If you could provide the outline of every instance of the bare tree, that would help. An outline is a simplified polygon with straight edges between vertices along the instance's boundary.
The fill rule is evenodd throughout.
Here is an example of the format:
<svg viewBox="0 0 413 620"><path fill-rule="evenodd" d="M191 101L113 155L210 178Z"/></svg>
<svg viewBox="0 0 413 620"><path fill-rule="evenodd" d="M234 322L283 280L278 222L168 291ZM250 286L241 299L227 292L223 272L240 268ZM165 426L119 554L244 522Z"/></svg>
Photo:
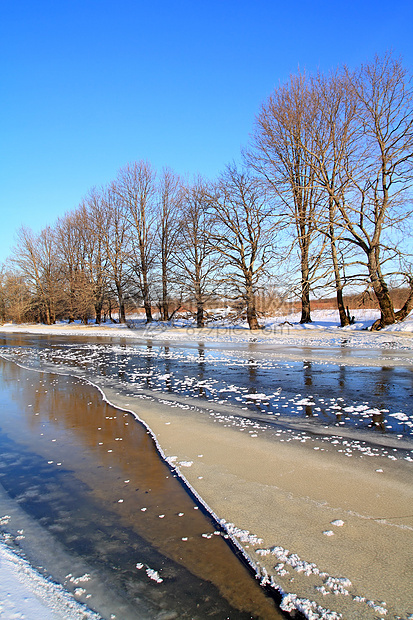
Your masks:
<svg viewBox="0 0 413 620"><path fill-rule="evenodd" d="M77 210L80 239L81 255L81 281L84 280L86 296L86 301L90 298L89 290L92 289L92 297L96 324L100 324L102 320L103 307L105 298L107 294L107 263L108 261L102 237L99 233L99 228L98 223L94 218L94 214L98 212L101 204L102 199L101 192L94 187L88 194ZM85 314L82 321L87 322L88 315ZM84 304L85 311L88 304Z"/></svg>
<svg viewBox="0 0 413 620"><path fill-rule="evenodd" d="M389 54L382 58L376 57L373 63L363 66L353 74L346 70L347 86L347 96L354 108L351 147L340 164L341 187L347 187L344 199L340 189L330 187L330 196L334 201L337 214L336 225L341 228L341 238L355 247L365 257L364 262L372 288L379 304L381 316L373 327L377 329L404 319L413 307L413 287L401 310L396 312L392 302L383 269L386 262L391 262L396 255L393 236L396 227L410 219L412 212L410 191L413 179L413 94L410 78L399 60L394 60ZM413 281L408 277L410 287Z"/></svg>
<svg viewBox="0 0 413 620"><path fill-rule="evenodd" d="M341 71L326 76L319 74L312 78L308 93L311 100L309 104L315 107L315 116L308 119L306 134L311 136L311 140L302 141L301 146L312 172L312 181L321 192L316 226L328 239L338 308L341 326L350 325L351 319L344 306L343 291L346 282L345 273L345 260L348 261L348 241L345 245L341 238L343 234L342 228L337 225L339 213L338 205L345 203L349 186L348 176L342 174L343 167L356 163L354 154L357 150L357 132L355 122L356 105L353 98L349 96L347 77Z"/></svg>
<svg viewBox="0 0 413 620"><path fill-rule="evenodd" d="M37 236L28 228L22 227L18 232L17 246L14 250L12 258L13 263L18 266L21 272L31 286L32 306L36 311L39 321L50 325L55 323L57 306L60 296L59 281L60 277L56 257L56 247L52 228L46 227Z"/></svg>
<svg viewBox="0 0 413 620"><path fill-rule="evenodd" d="M210 297L213 284L213 277L216 272L217 264L217 253L214 245L210 243L212 221L208 213L209 199L206 184L202 178L198 178L186 188L182 201L182 210L179 222L179 233L177 238L174 259L180 278L180 283L182 287L194 301L196 306L196 323L198 328L204 327L205 319L205 302Z"/></svg>
<svg viewBox="0 0 413 620"><path fill-rule="evenodd" d="M8 265L3 267L0 273L0 321L4 322L10 320L19 323L26 321L31 321L38 320L38 314L36 310L33 306L33 296L26 281L25 277L20 270L13 269Z"/></svg>
<svg viewBox="0 0 413 620"><path fill-rule="evenodd" d="M63 217L58 219L55 230L56 240L59 255L62 265L62 278L65 283L69 323L75 322L76 314L76 304L75 300L76 292L75 282L76 274L76 270L78 266L77 255L79 245L74 224L75 214L68 213Z"/></svg>
<svg viewBox="0 0 413 620"><path fill-rule="evenodd" d="M156 244L158 249L158 261L160 264L160 284L159 307L161 320L165 321L170 320L171 290L173 279L172 275L173 271L173 263L172 259L176 249L175 245L178 231L177 222L179 217L182 198L182 186L180 178L171 170L167 168L162 171L158 188L159 196L159 206L158 210ZM176 306L174 312L177 310Z"/></svg>
<svg viewBox="0 0 413 620"><path fill-rule="evenodd" d="M125 205L113 184L100 190L97 199L92 202L90 214L95 226L105 260L105 271L107 288L114 287L119 309L119 323L126 323L125 306L125 297L131 278L131 263L130 228Z"/></svg>
<svg viewBox="0 0 413 620"><path fill-rule="evenodd" d="M82 208L65 215L56 222L55 234L58 251L58 259L61 265L62 281L65 293L67 313L69 322L74 322L75 319L82 319L85 323L92 312L94 300L93 287L86 271L86 253L84 245L85 237L85 219L82 215Z"/></svg>
<svg viewBox="0 0 413 620"><path fill-rule="evenodd" d="M119 172L116 182L113 186L113 190L123 202L131 227L131 244L134 260L134 269L143 301L147 323L152 321L152 312L150 278L150 274L155 258L154 243L155 235L156 213L155 203L156 195L155 173L148 162L141 161L128 165Z"/></svg>
<svg viewBox="0 0 413 620"><path fill-rule="evenodd" d="M248 163L266 180L279 201L279 214L284 213L295 231L294 240L298 247L299 253L301 280L301 323L311 322L310 301L311 286L320 263L324 245L317 228L317 211L320 201L320 191L314 182L314 171L308 160L308 151L304 150L302 145L310 142L312 138L308 128L316 117L316 109L310 93L309 83L305 75L291 76L290 82L276 90L264 103L256 120L251 149L245 153ZM320 248L315 245L315 241L320 242Z"/></svg>
<svg viewBox="0 0 413 620"><path fill-rule="evenodd" d="M238 298L245 302L248 325L253 330L259 328L256 304L256 296L262 282L262 278L267 274L270 261L274 257L275 229L277 222L262 185L246 171L239 170L233 165L228 167L220 179L210 200L210 205L213 215L213 225L211 231L210 241L224 260L225 266L222 280L228 288L233 290Z"/></svg>

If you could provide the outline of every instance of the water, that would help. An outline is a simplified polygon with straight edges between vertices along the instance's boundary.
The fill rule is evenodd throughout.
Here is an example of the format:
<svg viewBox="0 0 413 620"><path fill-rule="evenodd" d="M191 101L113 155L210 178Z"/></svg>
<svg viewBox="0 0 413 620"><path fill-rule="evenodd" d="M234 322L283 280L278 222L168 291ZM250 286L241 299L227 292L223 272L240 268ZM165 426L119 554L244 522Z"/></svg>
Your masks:
<svg viewBox="0 0 413 620"><path fill-rule="evenodd" d="M109 619L111 613L124 620L136 618L224 618L277 617L274 607L222 536L213 534L218 527L160 459L149 434L128 414L103 403L98 392L74 377L27 371L2 361L2 391L0 480L13 501L51 537L52 556L70 555L65 566L83 561L92 577L83 587L82 599ZM200 415L211 407L236 405L237 415L291 427L305 421L307 432L340 426L360 430L367 441L374 436L411 439L413 427L413 375L406 352L371 350L374 365L359 364L366 352L342 345L325 361L306 346L274 350L249 344L228 349L218 345L178 346L154 340L136 343L124 340L2 335L0 339L1 354L27 367L83 377L124 398L145 397L155 404L164 400L190 407ZM58 567L54 567L50 553L45 561L40 555L37 564L42 564L70 588L73 584ZM35 562L34 541L29 536L19 543ZM357 366L348 362L357 357Z"/></svg>
<svg viewBox="0 0 413 620"><path fill-rule="evenodd" d="M79 599L106 618L112 617L124 620L155 618L162 620L177 618L280 618L272 600L266 596L243 562L237 557L217 525L159 457L151 437L145 428L129 414L105 403L96 389L77 378L27 370L0 359L0 482L6 493L26 517L24 537L15 537L13 542L22 548L32 562L76 592ZM72 565L86 565L87 575L65 573L59 564L59 553L73 559ZM47 533L47 549L36 550L36 530L34 523Z"/></svg>
<svg viewBox="0 0 413 620"><path fill-rule="evenodd" d="M0 345L23 363L39 367L59 367L94 379L99 378L103 385L111 385L129 395L146 394L152 397L160 394L197 399L204 402L236 404L246 416L259 413L274 421L278 419L305 420L313 425L314 433L320 425L341 426L408 437L413 437L413 368L396 363L401 359L408 363L405 352L372 350L368 353L377 362L374 366L353 365L345 363L367 352L342 344L334 353L338 362L314 361L310 347L294 347L294 356L302 356L302 361L279 361L283 351L278 350L275 359L272 351L259 349L252 344L226 351L214 345L180 346L149 340L143 343L92 341L80 338L67 341L55 338L26 336L2 336ZM285 351L291 358L291 346Z"/></svg>

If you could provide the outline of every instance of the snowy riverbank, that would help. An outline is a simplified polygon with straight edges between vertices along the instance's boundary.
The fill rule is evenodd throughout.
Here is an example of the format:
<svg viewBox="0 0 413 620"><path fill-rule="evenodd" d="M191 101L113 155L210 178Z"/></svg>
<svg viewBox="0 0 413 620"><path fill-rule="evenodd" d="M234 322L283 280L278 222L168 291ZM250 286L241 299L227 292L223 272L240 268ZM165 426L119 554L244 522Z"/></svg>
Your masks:
<svg viewBox="0 0 413 620"><path fill-rule="evenodd" d="M77 321L71 324L62 321L50 326L39 324L19 324L9 323L0 325L0 332L9 333L23 333L84 336L89 337L120 337L128 339L145 339L149 338L167 340L174 342L204 341L225 344L241 344L251 342L258 344L270 344L314 341L315 344L328 345L342 343L344 339L349 339L351 346L364 347L379 346L398 336L406 341L413 340L413 311L405 321L395 324L377 332L372 332L368 330L380 314L374 310L352 310L356 322L351 325L341 329L337 310L319 310L312 313L312 324L299 324L300 313L265 318L261 320L261 329L257 331L250 331L246 322L239 321L235 324L225 317L225 311L217 312L215 316L209 320L204 329L195 329L192 319L177 319L172 322L163 322L155 321L147 325L142 315L132 315L125 324L108 322L97 325L91 321L87 326ZM405 347L410 345L405 341Z"/></svg>
<svg viewBox="0 0 413 620"><path fill-rule="evenodd" d="M78 603L64 588L52 582L41 575L36 571L22 558L11 550L5 543L0 541L0 617L5 620L99 620L99 616Z"/></svg>

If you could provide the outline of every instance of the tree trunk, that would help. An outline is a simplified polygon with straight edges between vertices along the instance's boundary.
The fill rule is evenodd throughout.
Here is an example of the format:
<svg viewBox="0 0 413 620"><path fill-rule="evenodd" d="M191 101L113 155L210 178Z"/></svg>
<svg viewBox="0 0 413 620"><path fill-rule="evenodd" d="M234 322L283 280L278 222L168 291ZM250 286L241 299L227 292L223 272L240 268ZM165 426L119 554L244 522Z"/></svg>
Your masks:
<svg viewBox="0 0 413 620"><path fill-rule="evenodd" d="M119 323L123 324L127 323L126 322L125 305L123 299L123 298L119 300Z"/></svg>
<svg viewBox="0 0 413 620"><path fill-rule="evenodd" d="M55 322L53 317L52 308L51 310L50 300L46 297L44 301L44 310L45 312L44 317L44 321L47 325L51 325Z"/></svg>
<svg viewBox="0 0 413 620"><path fill-rule="evenodd" d="M50 300L48 300L49 310L49 317L50 323L48 324L52 325L55 324L56 320L55 308L53 302Z"/></svg>
<svg viewBox="0 0 413 620"><path fill-rule="evenodd" d="M166 261L163 256L162 261L162 299L160 309L161 320L166 322L169 318L168 315L169 311L168 304L168 274Z"/></svg>
<svg viewBox="0 0 413 620"><path fill-rule="evenodd" d="M69 324L73 323L75 319L75 310L74 312L75 304L75 290L74 277L73 270L71 266L69 266L69 316L68 320Z"/></svg>
<svg viewBox="0 0 413 620"><path fill-rule="evenodd" d="M302 310L300 323L303 324L312 322L311 316L310 301L310 286L308 278L308 269L306 268L302 270L301 296L301 304Z"/></svg>
<svg viewBox="0 0 413 620"><path fill-rule="evenodd" d="M204 302L202 294L201 286L200 282L195 282L195 297L197 310L196 319L197 324L197 328L204 328Z"/></svg>
<svg viewBox="0 0 413 620"><path fill-rule="evenodd" d="M197 304L197 328L203 328L204 326L204 305L202 301L198 301Z"/></svg>
<svg viewBox="0 0 413 620"><path fill-rule="evenodd" d="M117 322L113 319L112 314L112 303L110 298L109 297L108 304L108 314L109 320L113 323Z"/></svg>
<svg viewBox="0 0 413 620"><path fill-rule="evenodd" d="M336 292L337 306L339 313L341 327L347 326L351 324L351 319L349 315L346 311L343 299L343 290L342 286L336 288Z"/></svg>
<svg viewBox="0 0 413 620"><path fill-rule="evenodd" d="M122 288L118 281L116 284L116 288L118 297L119 313L119 323L124 324L126 323L125 305L123 293Z"/></svg>
<svg viewBox="0 0 413 620"><path fill-rule="evenodd" d="M395 318L396 322L404 320L410 313L413 308L413 277L409 278L410 291L408 296L404 304L400 310L395 313Z"/></svg>
<svg viewBox="0 0 413 620"><path fill-rule="evenodd" d="M388 325L394 324L396 320L393 303L390 297L387 285L382 277L380 277L376 257L376 252L374 248L368 253L368 267L370 279L377 300L380 308L381 316L372 326L373 331L381 329Z"/></svg>
<svg viewBox="0 0 413 620"><path fill-rule="evenodd" d="M308 255L308 244L306 239L304 239L303 244L301 248L301 302L302 310L300 323L303 324L312 322L311 318L310 307L310 283L309 278Z"/></svg>
<svg viewBox="0 0 413 620"><path fill-rule="evenodd" d="M343 285L341 280L340 269L336 244L335 239L335 231L333 223L335 215L334 202L331 196L329 198L329 231L331 254L333 266L337 301L337 306L339 313L341 328L350 324L350 319L346 312L343 300Z"/></svg>
<svg viewBox="0 0 413 620"><path fill-rule="evenodd" d="M141 271L141 281L142 285L141 286L143 301L146 317L146 322L149 323L153 321L151 304L150 297L150 289L148 279L148 275L146 263L142 258Z"/></svg>
<svg viewBox="0 0 413 620"><path fill-rule="evenodd" d="M96 280L94 305L95 311L95 324L101 324L101 318L103 306L104 293L103 288L103 283L102 274L98 273Z"/></svg>
<svg viewBox="0 0 413 620"><path fill-rule="evenodd" d="M161 300L160 309L160 317L162 321L168 321L169 319L169 309L166 294L165 296L163 292L162 302Z"/></svg>
<svg viewBox="0 0 413 620"><path fill-rule="evenodd" d="M254 294L252 288L252 286L249 282L247 285L246 297L247 315L247 320L250 330L258 330L259 326L255 304Z"/></svg>
<svg viewBox="0 0 413 620"><path fill-rule="evenodd" d="M101 324L101 320L102 308L103 304L101 302L97 302L95 305L95 324L99 325ZM86 324L87 324L87 319L85 320Z"/></svg>
<svg viewBox="0 0 413 620"><path fill-rule="evenodd" d="M247 305L247 319L250 330L258 330L260 327L258 322L256 310L254 306Z"/></svg>
<svg viewBox="0 0 413 620"><path fill-rule="evenodd" d="M153 321L152 313L152 309L151 305L149 301L145 301L144 304L145 313L146 317L146 322L149 323Z"/></svg>

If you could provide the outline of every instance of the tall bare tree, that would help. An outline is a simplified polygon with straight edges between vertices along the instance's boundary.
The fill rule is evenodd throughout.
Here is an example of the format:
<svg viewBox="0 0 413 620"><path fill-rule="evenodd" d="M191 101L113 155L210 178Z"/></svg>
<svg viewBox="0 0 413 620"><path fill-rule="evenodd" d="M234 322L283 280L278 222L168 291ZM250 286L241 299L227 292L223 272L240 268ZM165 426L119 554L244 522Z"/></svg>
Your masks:
<svg viewBox="0 0 413 620"><path fill-rule="evenodd" d="M134 270L138 279L138 283L144 306L147 323L152 321L152 309L150 275L155 259L155 248L154 244L156 219L156 174L149 162L140 161L128 165L120 170L116 181L113 186L113 190L123 202L131 227L131 245L134 257Z"/></svg>
<svg viewBox="0 0 413 620"><path fill-rule="evenodd" d="M357 126L355 122L356 107L354 98L349 97L348 78L341 70L326 76L319 73L311 79L308 94L310 98L308 104L314 107L315 115L308 119L306 134L311 136L311 140L302 141L301 146L312 172L312 181L321 192L316 226L328 239L338 308L341 326L349 325L350 318L344 306L343 290L346 283L344 257L348 260L348 241L345 245L342 240L343 230L337 223L339 212L338 205L345 203L349 188L349 175L342 175L343 167L356 164L357 146Z"/></svg>
<svg viewBox="0 0 413 620"><path fill-rule="evenodd" d="M99 226L93 215L99 211L102 199L101 191L93 187L77 210L81 249L82 273L91 288L93 292L93 302L96 324L100 324L102 320L103 307L107 291L107 263L108 261L102 237L99 231ZM86 322L87 318L85 315L84 319Z"/></svg>
<svg viewBox="0 0 413 620"><path fill-rule="evenodd" d="M324 247L321 241L321 250L314 243L321 240L317 226L317 212L320 200L320 191L314 182L314 171L308 160L308 152L301 146L312 139L308 129L316 115L316 110L310 94L310 86L306 75L291 76L289 82L275 91L264 103L256 120L251 148L246 153L247 161L267 182L279 200L279 213L285 213L295 231L294 242L298 245L301 277L300 293L301 301L301 323L311 322L310 299L311 286L320 263Z"/></svg>
<svg viewBox="0 0 413 620"><path fill-rule="evenodd" d="M349 175L352 188L351 198L345 203L340 202L338 206L347 239L364 253L370 282L380 307L381 317L374 327L380 328L405 318L413 306L413 288L402 308L396 312L389 294L389 289L383 271L383 265L388 255L387 250L392 244L389 235L391 228L411 217L412 205L410 192L413 181L413 98L412 79L400 61L388 54L381 58L377 57L371 64L363 65L360 70L349 76L350 95L355 98L357 105L356 118L359 125L359 149L360 165L358 169L344 170Z"/></svg>
<svg viewBox="0 0 413 620"><path fill-rule="evenodd" d="M158 261L160 264L160 287L159 302L160 316L161 320L166 321L170 319L171 294L171 289L173 281L173 263L172 258L176 249L175 245L178 231L177 222L179 217L182 198L183 193L181 179L171 169L165 168L162 172L160 177L158 186L159 202L157 222L157 227L156 244L158 248Z"/></svg>
<svg viewBox="0 0 413 620"><path fill-rule="evenodd" d="M130 284L131 276L131 260L130 227L126 206L116 190L116 186L112 183L109 187L100 189L97 199L91 205L91 215L105 258L105 269L107 288L113 287L117 298L119 310L119 323L126 323L125 304L127 290Z"/></svg>
<svg viewBox="0 0 413 620"><path fill-rule="evenodd" d="M221 281L245 302L248 325L253 330L259 328L256 304L256 296L261 287L263 277L268 274L269 265L274 256L275 234L277 220L274 216L272 207L261 183L247 172L232 165L226 168L209 200L213 216L210 241L222 257L225 265Z"/></svg>
<svg viewBox="0 0 413 620"><path fill-rule="evenodd" d="M199 329L205 326L205 302L211 295L217 264L217 254L214 244L210 244L212 220L208 212L209 200L206 182L201 178L199 178L187 186L183 196L181 216L179 222L179 233L177 238L174 259L180 279L181 286L195 303L196 307L196 324Z"/></svg>
<svg viewBox="0 0 413 620"><path fill-rule="evenodd" d="M65 215L57 221L55 229L56 242L58 250L58 259L61 266L63 286L66 294L65 304L69 322L74 322L77 318L86 322L92 313L94 302L93 287L86 269L85 230L85 219L82 215L82 210L78 209Z"/></svg>
<svg viewBox="0 0 413 620"><path fill-rule="evenodd" d="M12 262L17 265L31 287L32 297L32 304L36 311L39 321L50 325L55 323L57 306L60 299L59 275L59 268L56 258L56 248L53 230L48 226L37 235L27 228L21 227L18 232L17 245L13 253Z"/></svg>

